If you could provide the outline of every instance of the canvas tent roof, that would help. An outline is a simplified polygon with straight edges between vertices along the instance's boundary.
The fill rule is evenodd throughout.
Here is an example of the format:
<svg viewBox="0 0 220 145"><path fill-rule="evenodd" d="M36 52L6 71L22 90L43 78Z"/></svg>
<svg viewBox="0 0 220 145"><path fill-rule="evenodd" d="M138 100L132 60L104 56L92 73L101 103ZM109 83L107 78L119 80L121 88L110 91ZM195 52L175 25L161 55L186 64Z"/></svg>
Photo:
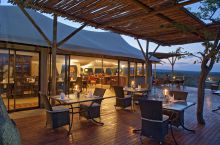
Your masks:
<svg viewBox="0 0 220 145"><path fill-rule="evenodd" d="M209 39L212 40L216 39L218 29L214 27L210 27L206 25L199 19L191 14L184 6L197 2L202 0L68 0L70 1L62 0L11 0L12 3L44 12L58 15L71 20L86 23L94 27L112 31L121 34L123 34L142 39L147 40L158 43L162 45L171 45L191 43L198 42L203 42L206 38L208 32L209 34Z"/></svg>
<svg viewBox="0 0 220 145"><path fill-rule="evenodd" d="M129 45L120 35L110 32L95 32L82 30L60 47L60 49L77 52L83 52L95 54L114 56L125 57L140 59L144 59L141 51ZM0 41L4 41L20 43L35 45L42 46L47 46L46 42L30 22L20 10L17 6L0 6ZM32 10L27 10L28 12L33 18L45 33L50 40L52 40L52 35L53 29L52 31L53 20L39 13ZM64 38L74 30L77 29L61 23L58 23L58 42ZM158 61L160 60L152 56L151 61Z"/></svg>

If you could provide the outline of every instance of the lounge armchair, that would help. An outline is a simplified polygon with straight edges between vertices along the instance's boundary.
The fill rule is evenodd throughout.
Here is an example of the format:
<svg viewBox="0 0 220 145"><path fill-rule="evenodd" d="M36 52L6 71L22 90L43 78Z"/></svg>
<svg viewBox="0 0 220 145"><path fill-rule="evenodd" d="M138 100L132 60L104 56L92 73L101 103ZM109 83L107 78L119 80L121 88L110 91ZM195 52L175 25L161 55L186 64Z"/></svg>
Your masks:
<svg viewBox="0 0 220 145"><path fill-rule="evenodd" d="M98 99L94 101L82 103L80 105L80 116L85 117L87 119L91 119L93 120L95 118L100 118L101 120L100 116L100 112L101 104L103 99L102 99L105 93L106 89L99 88L95 88L95 90L93 94L95 96L99 96L100 99Z"/></svg>
<svg viewBox="0 0 220 145"><path fill-rule="evenodd" d="M40 94L44 104L46 111L47 120L46 121L46 126L49 125L50 125L50 127L54 129L60 127L67 125L69 125L69 132L68 132L69 134L71 130L70 115L69 109L62 106L56 106L52 107L47 96L47 95Z"/></svg>
<svg viewBox="0 0 220 145"><path fill-rule="evenodd" d="M177 126L175 127L179 127L181 122L182 125L184 125L184 112L177 112L169 110L163 110L163 114L167 115L169 116L171 121L172 121L172 125ZM186 101L188 94L188 92L182 91L171 91L169 92L170 96L174 96L174 100L179 100Z"/></svg>
<svg viewBox="0 0 220 145"><path fill-rule="evenodd" d="M139 100L141 115L141 129L140 138L142 143L142 136L153 138L161 143L163 142L165 137L168 133L169 117L170 116L163 115L162 112L162 101L148 100L145 98L144 98L139 99Z"/></svg>
<svg viewBox="0 0 220 145"><path fill-rule="evenodd" d="M131 95L125 95L124 92L123 87L119 86L114 86L114 89L116 97L116 103L115 107L119 107L123 108L123 109L128 107L131 106L132 102L131 104L132 100Z"/></svg>
<svg viewBox="0 0 220 145"><path fill-rule="evenodd" d="M6 108L3 101L2 97L0 95L0 145L21 145L21 141L19 132L14 121L10 119Z"/></svg>

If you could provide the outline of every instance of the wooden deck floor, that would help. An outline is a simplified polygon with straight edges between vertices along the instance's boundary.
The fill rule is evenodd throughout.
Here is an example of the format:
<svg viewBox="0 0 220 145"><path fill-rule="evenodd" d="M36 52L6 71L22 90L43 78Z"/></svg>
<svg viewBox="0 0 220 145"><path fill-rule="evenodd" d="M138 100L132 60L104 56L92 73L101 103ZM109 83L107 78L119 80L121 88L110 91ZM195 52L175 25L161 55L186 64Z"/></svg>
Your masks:
<svg viewBox="0 0 220 145"><path fill-rule="evenodd" d="M88 121L82 118L80 121L78 115L74 116L74 123L72 132L73 136L68 138L67 133L67 127L56 129L58 130L53 130L49 128L45 128L45 115L39 114L24 117L15 119L18 127L21 133L22 143L24 145L68 145L70 144L79 145L134 145L141 144L139 140L139 135L132 132L134 128L140 128L140 116L139 111L133 112L126 110L115 110L114 106L114 99L110 99L104 101L102 105L102 121L106 124L103 126L99 126L95 125ZM188 127L196 130L196 134L191 133L180 128L174 128L174 133L176 138L179 145L220 145L220 111L215 113L211 112L211 110L220 104L220 96L212 95L208 89L206 92L205 105L205 112L204 114L206 122L206 126L198 125L196 119L196 106L189 108L185 113L185 125ZM189 93L188 100L196 102L196 88L186 88ZM171 136L171 133L169 132L165 139L165 144L169 145L173 145L174 143ZM149 138L144 138L144 144L154 145L159 143Z"/></svg>

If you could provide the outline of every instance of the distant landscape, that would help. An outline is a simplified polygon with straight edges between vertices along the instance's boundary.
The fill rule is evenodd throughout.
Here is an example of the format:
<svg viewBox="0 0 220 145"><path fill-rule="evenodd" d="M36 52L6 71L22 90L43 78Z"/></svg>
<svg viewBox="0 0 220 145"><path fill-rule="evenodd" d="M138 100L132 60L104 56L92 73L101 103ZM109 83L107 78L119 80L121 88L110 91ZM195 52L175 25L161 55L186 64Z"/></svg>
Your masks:
<svg viewBox="0 0 220 145"><path fill-rule="evenodd" d="M175 70L174 72L175 76L184 76L185 81L185 85L188 86L196 87L198 86L199 74L201 72L195 71L181 71ZM158 78L162 78L167 75L167 74L171 76L171 70L164 70L158 69L157 71L156 69L157 77ZM220 79L220 72L211 72L208 77L212 80L215 81L219 81ZM206 87L209 88L209 86L207 83Z"/></svg>

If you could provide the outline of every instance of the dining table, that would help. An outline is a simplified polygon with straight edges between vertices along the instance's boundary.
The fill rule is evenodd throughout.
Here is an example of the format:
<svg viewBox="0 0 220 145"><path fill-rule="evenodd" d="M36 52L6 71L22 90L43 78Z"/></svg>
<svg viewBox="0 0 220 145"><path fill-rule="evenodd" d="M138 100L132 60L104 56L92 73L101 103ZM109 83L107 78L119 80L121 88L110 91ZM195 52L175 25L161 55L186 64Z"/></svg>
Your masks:
<svg viewBox="0 0 220 145"><path fill-rule="evenodd" d="M151 100L155 100L162 101L162 106L163 110L169 110L175 113L176 112L182 112L184 115L184 111L189 108L195 105L196 104L195 102L187 101L179 100L167 101L163 98L153 96L149 96L147 99ZM195 133L195 130L187 128L184 124L184 120L180 119L178 120L181 127L185 130L189 131L193 133ZM133 130L133 132L141 131L139 130L141 129L137 129ZM172 119L171 122L172 124Z"/></svg>
<svg viewBox="0 0 220 145"><path fill-rule="evenodd" d="M124 89L123 90L128 92L129 93L130 93L132 100L132 110L135 111L134 106L135 101L134 103L134 97L135 93L143 93L148 92L148 89L146 88L138 88L128 87L124 87Z"/></svg>
<svg viewBox="0 0 220 145"><path fill-rule="evenodd" d="M63 97L61 97L61 95L50 96L50 99L57 101L61 105L69 105L72 110L72 112L73 114L79 113L81 112L75 112L75 113L73 112L73 108L80 108L78 107L73 107L74 104L79 104L85 102L90 102L92 103L94 101L107 99L114 98L114 96L105 96L103 97L95 96L90 93L82 93L76 94L78 93L71 93L73 94L68 94ZM104 123L100 121L97 121L93 118L91 119L93 123L100 125L104 125ZM71 129L72 127L73 120L73 116L72 114L71 123Z"/></svg>
<svg viewBox="0 0 220 145"><path fill-rule="evenodd" d="M220 105L218 106L214 109L212 111L214 112L220 110ZM220 90L216 90L218 91L213 92L213 94L218 95L220 96Z"/></svg>

